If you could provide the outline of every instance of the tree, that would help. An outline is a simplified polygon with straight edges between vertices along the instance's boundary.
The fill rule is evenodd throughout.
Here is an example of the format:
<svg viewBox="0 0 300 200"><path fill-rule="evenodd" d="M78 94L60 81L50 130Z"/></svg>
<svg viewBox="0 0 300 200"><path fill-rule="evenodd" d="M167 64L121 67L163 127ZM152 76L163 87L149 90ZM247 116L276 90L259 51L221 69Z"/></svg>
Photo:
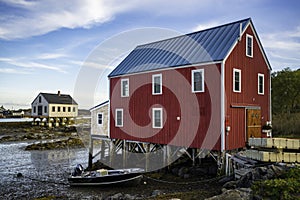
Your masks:
<svg viewBox="0 0 300 200"><path fill-rule="evenodd" d="M299 112L300 104L300 69L295 71L293 71L289 68L285 68L284 70L277 72L272 73L272 110L274 114L280 114L285 113L289 114L292 112Z"/></svg>
<svg viewBox="0 0 300 200"><path fill-rule="evenodd" d="M282 136L299 137L300 133L300 69L293 72L290 68L286 68L281 71L272 73L271 80L272 78L272 109L273 117L272 115L273 121L273 133Z"/></svg>

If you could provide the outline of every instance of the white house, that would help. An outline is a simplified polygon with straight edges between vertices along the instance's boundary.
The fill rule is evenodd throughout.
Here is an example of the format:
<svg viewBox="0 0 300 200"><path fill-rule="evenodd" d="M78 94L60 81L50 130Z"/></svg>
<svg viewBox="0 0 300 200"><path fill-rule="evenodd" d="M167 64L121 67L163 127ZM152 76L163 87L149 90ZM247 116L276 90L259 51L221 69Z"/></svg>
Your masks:
<svg viewBox="0 0 300 200"><path fill-rule="evenodd" d="M109 106L109 101L106 101L90 109L91 115L91 133L92 135L96 135L108 137L109 135L108 130L109 114L108 116Z"/></svg>
<svg viewBox="0 0 300 200"><path fill-rule="evenodd" d="M77 117L78 113L78 105L74 99L70 95L66 94L61 94L59 90L57 94L49 93L39 93L31 104L32 110L31 114L34 119L34 124L47 125L50 127L52 126L56 126L69 124L73 122L75 117Z"/></svg>

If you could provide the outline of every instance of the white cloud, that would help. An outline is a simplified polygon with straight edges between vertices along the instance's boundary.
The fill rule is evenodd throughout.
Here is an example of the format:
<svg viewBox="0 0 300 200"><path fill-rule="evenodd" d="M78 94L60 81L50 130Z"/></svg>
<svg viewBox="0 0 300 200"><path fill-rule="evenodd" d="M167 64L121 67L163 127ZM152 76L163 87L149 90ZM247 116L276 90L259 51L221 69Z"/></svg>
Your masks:
<svg viewBox="0 0 300 200"><path fill-rule="evenodd" d="M25 71L23 71L11 68L0 68L0 73L11 74L31 74L29 72Z"/></svg>
<svg viewBox="0 0 300 200"><path fill-rule="evenodd" d="M289 67L293 69L296 69L300 67L299 60L300 62L300 27L297 27L297 28L291 31L285 31L275 32L268 34L261 34L261 38L264 48L265 48L272 66L272 68L277 70L285 67Z"/></svg>
<svg viewBox="0 0 300 200"><path fill-rule="evenodd" d="M66 57L68 56L64 54L54 53L44 53L42 54L37 56L37 59L45 60L54 59Z"/></svg>
<svg viewBox="0 0 300 200"><path fill-rule="evenodd" d="M90 0L62 1L54 1L48 0L31 2L20 0L16 1L6 0L5 4L11 7L17 7L22 14L16 15L11 12L1 14L0 29L0 38L9 40L39 35L43 34L62 28L75 28L79 27L88 28L96 24L106 22L114 18L115 15L119 13L130 9L132 4L126 4L122 1L118 0L110 1L112 0L104 0L100 1ZM10 8L9 10L14 10Z"/></svg>
<svg viewBox="0 0 300 200"><path fill-rule="evenodd" d="M63 66L53 66L49 64L45 64L30 60L23 58L0 58L0 62L22 68L25 68L30 70L37 69L43 69L52 70L64 73L67 73L65 72L67 71L63 70ZM11 73L13 72L12 68L11 70L5 70L8 72L6 73L11 72ZM29 72L24 72L20 71L20 73L27 73Z"/></svg>
<svg viewBox="0 0 300 200"><path fill-rule="evenodd" d="M194 32L199 31L207 29L218 26L219 25L223 24L223 23L216 21L209 21L211 22L203 23L199 24L190 31Z"/></svg>

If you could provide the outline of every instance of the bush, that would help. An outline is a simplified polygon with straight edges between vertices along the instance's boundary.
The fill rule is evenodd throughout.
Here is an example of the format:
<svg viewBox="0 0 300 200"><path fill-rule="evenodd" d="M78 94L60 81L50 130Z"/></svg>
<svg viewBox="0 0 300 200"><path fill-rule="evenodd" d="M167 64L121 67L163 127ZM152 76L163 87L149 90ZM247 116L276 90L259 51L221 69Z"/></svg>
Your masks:
<svg viewBox="0 0 300 200"><path fill-rule="evenodd" d="M287 172L280 178L273 179L269 180L258 181L253 183L252 188L253 190L255 195L258 195L264 198L287 200L300 199L300 167L291 169Z"/></svg>

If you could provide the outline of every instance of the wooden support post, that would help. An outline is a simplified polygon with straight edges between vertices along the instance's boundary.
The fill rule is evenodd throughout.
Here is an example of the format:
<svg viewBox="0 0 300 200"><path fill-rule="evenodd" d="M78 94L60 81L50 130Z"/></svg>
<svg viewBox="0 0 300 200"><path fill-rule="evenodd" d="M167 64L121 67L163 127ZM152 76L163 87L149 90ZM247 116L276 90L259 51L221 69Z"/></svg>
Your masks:
<svg viewBox="0 0 300 200"><path fill-rule="evenodd" d="M101 153L100 155L100 159L104 159L105 153L105 140L101 140L101 145L100 149Z"/></svg>
<svg viewBox="0 0 300 200"><path fill-rule="evenodd" d="M150 157L150 144L147 144L146 146L145 161L145 169L147 173L149 169L149 167L150 159L149 161Z"/></svg>
<svg viewBox="0 0 300 200"><path fill-rule="evenodd" d="M195 148L193 148L192 151L192 165L195 166Z"/></svg>
<svg viewBox="0 0 300 200"><path fill-rule="evenodd" d="M110 157L110 166L113 166L115 151L115 145L111 139L110 144L110 155L109 153Z"/></svg>
<svg viewBox="0 0 300 200"><path fill-rule="evenodd" d="M127 149L128 142L125 141L127 140L123 140L123 146L122 150L123 156L123 168L126 168L127 164L127 153L128 147Z"/></svg>
<svg viewBox="0 0 300 200"><path fill-rule="evenodd" d="M93 159L93 139L94 138L90 137L90 142L89 153L88 168L91 169L92 169Z"/></svg>

